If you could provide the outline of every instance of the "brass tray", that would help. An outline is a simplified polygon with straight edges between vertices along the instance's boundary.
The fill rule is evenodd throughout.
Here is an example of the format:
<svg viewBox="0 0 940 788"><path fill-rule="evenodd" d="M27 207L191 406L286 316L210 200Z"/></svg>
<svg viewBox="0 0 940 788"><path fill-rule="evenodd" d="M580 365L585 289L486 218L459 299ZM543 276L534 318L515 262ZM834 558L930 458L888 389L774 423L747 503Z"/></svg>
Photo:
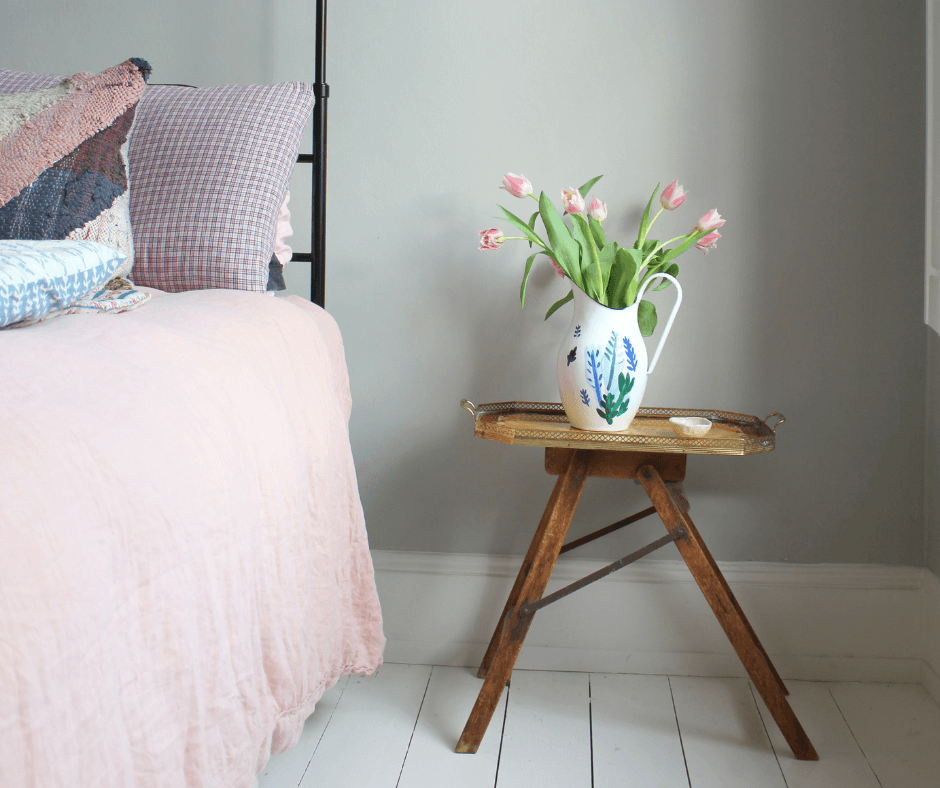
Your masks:
<svg viewBox="0 0 940 788"><path fill-rule="evenodd" d="M753 416L721 411L696 409L641 408L628 429L620 432L600 432L574 429L568 422L561 403L506 402L475 405L466 399L460 405L473 415L475 420L474 432L476 436L508 444L551 447L701 454L746 455L774 450L775 430L785 419L780 413L773 413L763 421ZM714 424L707 434L699 439L677 436L668 420L672 417L706 417ZM776 415L779 419L772 428L767 422Z"/></svg>

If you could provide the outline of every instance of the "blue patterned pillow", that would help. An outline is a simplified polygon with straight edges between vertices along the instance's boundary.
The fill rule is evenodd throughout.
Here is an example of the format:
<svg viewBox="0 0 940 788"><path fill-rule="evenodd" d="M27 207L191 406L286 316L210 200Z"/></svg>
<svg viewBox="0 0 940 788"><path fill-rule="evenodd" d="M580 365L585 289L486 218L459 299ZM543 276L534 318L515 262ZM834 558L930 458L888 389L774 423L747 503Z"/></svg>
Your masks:
<svg viewBox="0 0 940 788"><path fill-rule="evenodd" d="M53 311L65 309L80 299L99 290L112 276L126 258L124 254L102 243L87 241L5 241L0 241L0 328L24 320L35 320Z"/></svg>

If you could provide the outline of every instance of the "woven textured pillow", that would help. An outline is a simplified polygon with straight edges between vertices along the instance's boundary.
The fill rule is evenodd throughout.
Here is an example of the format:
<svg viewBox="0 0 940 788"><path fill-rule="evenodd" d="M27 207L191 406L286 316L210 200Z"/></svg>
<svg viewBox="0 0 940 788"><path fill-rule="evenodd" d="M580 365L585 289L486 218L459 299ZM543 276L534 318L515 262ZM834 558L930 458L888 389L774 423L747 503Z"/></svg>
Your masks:
<svg viewBox="0 0 940 788"><path fill-rule="evenodd" d="M132 276L135 283L173 292L192 289L225 288L264 291L268 280L279 210L287 192L305 126L315 102L311 85L303 83L284 83L268 86L230 86L203 88L151 85L140 102L129 149L131 185L131 220L134 232L135 264ZM55 84L59 77L0 70L0 92L26 90Z"/></svg>
<svg viewBox="0 0 940 788"><path fill-rule="evenodd" d="M114 275L126 276L134 263L127 176L127 144L139 99L143 93L150 68L147 62L134 58L99 74L81 73L47 86L15 92L0 84L0 133L0 239L37 240L88 240L104 243L121 252L126 260Z"/></svg>

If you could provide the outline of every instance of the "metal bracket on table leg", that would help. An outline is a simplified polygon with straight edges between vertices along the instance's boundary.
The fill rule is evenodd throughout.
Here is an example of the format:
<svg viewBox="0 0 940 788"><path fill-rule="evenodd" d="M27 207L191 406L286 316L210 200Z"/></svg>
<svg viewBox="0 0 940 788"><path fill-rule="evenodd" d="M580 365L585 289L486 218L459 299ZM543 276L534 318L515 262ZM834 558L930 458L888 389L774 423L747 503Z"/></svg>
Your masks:
<svg viewBox="0 0 940 788"><path fill-rule="evenodd" d="M520 613L532 615L538 610L632 563L662 547L670 543L687 538L688 534L684 528L679 527L666 535L650 543L642 548L595 572L539 600L530 602L520 607Z"/></svg>
<svg viewBox="0 0 940 788"><path fill-rule="evenodd" d="M680 483L676 482L666 482L666 488L677 507L682 514L687 514L691 508L688 500L685 496Z"/></svg>

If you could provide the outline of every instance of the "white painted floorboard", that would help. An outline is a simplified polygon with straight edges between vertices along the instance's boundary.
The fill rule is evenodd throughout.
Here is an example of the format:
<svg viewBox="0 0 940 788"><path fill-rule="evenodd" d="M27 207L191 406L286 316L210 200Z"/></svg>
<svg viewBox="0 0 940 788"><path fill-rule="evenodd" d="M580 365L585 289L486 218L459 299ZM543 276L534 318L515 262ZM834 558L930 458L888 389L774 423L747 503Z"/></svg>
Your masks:
<svg viewBox="0 0 940 788"><path fill-rule="evenodd" d="M386 786L393 788L399 780L431 673L430 666L385 664L372 676L351 676L301 783L301 788L367 788L371 786Z"/></svg>
<svg viewBox="0 0 940 788"><path fill-rule="evenodd" d="M688 788L689 784L669 681L666 676L620 675L591 675L591 693L594 788L620 788L626 784L634 788Z"/></svg>
<svg viewBox="0 0 940 788"><path fill-rule="evenodd" d="M797 760L756 690L754 694L781 768L789 788L815 788L819 786L856 786L860 788L879 788L879 782L834 699L831 690L832 685L827 683L790 681L786 683L790 693L787 700L820 756L817 762Z"/></svg>
<svg viewBox="0 0 940 788"><path fill-rule="evenodd" d="M500 760L496 788L591 788L591 744L589 698L589 674L514 670L511 678ZM491 724L486 736L498 735L498 728Z"/></svg>
<svg viewBox="0 0 940 788"><path fill-rule="evenodd" d="M477 788L495 785L500 749L501 735L508 692L504 691L487 733L475 755L454 753L454 748L460 736L481 683L476 677L476 671L468 668L434 667L409 750L398 788L424 788L435 785L445 785L449 788Z"/></svg>
<svg viewBox="0 0 940 788"><path fill-rule="evenodd" d="M686 677L671 677L669 681L672 689L680 733L693 788L788 788L761 718L748 680L735 678L721 679Z"/></svg>
<svg viewBox="0 0 940 788"><path fill-rule="evenodd" d="M797 762L752 685L745 679L591 674L516 670L477 755L458 755L452 752L482 683L471 669L387 664L372 677L352 676L325 694L293 750L273 757L258 777L261 788L520 788L529 786L575 788L711 788L940 788L940 706L917 684L789 682L790 703L820 755L820 762Z"/></svg>
<svg viewBox="0 0 940 788"><path fill-rule="evenodd" d="M940 788L940 708L920 685L894 685L847 683L832 685L832 694L861 748L879 779L883 788L906 788L913 786L928 788Z"/></svg>
<svg viewBox="0 0 940 788"><path fill-rule="evenodd" d="M340 677L335 686L326 691L318 702L313 714L307 719L297 744L290 750L272 756L258 777L261 784L286 788L296 788L300 783L308 766L350 677Z"/></svg>

